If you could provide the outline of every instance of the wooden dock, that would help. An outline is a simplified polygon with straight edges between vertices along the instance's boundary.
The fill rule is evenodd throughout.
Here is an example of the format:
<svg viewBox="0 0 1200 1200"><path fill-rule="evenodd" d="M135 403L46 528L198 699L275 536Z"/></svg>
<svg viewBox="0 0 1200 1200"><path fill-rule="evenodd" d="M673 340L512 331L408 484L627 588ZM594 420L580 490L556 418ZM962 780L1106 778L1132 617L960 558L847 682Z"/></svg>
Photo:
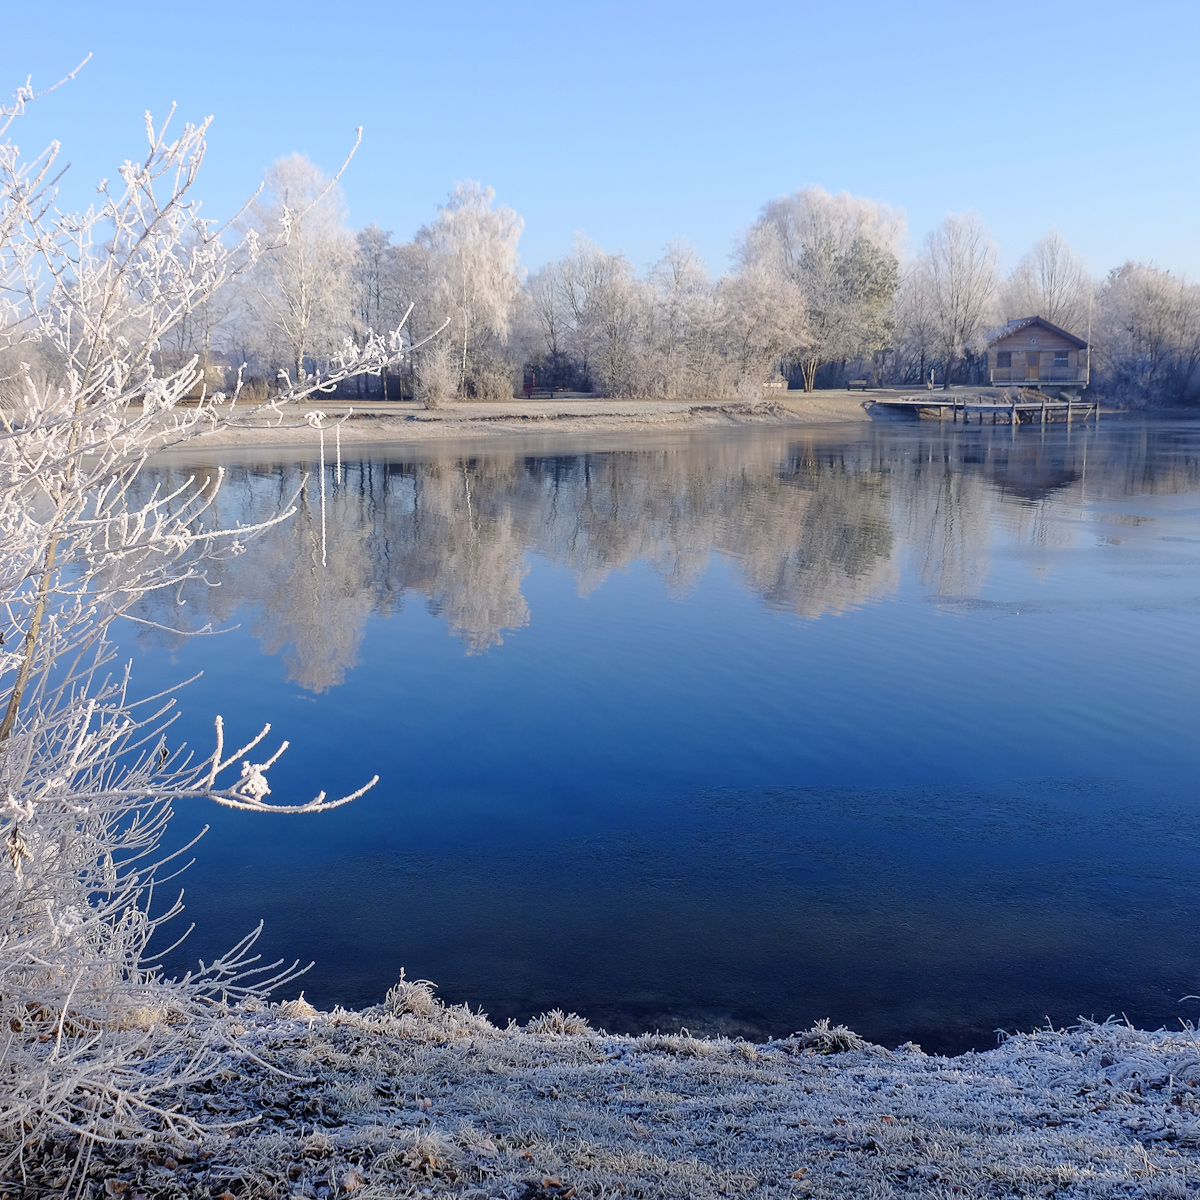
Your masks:
<svg viewBox="0 0 1200 1200"><path fill-rule="evenodd" d="M926 413L942 420L949 419L970 424L974 416L976 423L1007 424L1014 426L1022 423L1045 424L1053 422L1071 423L1076 420L1099 420L1099 405L1097 401L1037 394L1012 398L947 394L940 398L934 392L921 395L905 395L893 397L872 397L870 403L893 411L908 411L919 417Z"/></svg>

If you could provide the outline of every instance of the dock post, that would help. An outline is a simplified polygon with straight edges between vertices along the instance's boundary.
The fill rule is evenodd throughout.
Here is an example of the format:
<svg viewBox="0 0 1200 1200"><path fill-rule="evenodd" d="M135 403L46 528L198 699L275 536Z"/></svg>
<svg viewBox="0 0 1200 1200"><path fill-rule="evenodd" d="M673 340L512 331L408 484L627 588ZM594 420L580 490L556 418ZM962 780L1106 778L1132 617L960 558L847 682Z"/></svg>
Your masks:
<svg viewBox="0 0 1200 1200"><path fill-rule="evenodd" d="M1011 407L1011 424L1014 428L1018 423L1018 416L1016 402L1014 401Z"/></svg>
<svg viewBox="0 0 1200 1200"><path fill-rule="evenodd" d="M1041 407L1041 424L1044 425L1047 423L1047 410L1045 401L1043 400Z"/></svg>
<svg viewBox="0 0 1200 1200"><path fill-rule="evenodd" d="M1067 424L1070 425L1072 418L1072 402L1070 397L1068 395L1067 402L1067 412L1066 416Z"/></svg>

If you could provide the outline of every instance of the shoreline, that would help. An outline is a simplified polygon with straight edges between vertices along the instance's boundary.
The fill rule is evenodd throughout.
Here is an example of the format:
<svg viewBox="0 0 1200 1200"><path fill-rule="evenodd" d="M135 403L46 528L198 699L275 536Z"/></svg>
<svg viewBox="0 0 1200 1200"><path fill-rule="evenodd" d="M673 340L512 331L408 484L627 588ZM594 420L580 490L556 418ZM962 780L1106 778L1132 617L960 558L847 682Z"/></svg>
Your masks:
<svg viewBox="0 0 1200 1200"><path fill-rule="evenodd" d="M608 399L522 400L495 402L455 401L430 411L411 401L359 401L335 399L294 404L277 417L258 416L241 425L191 435L185 447L290 450L309 449L318 442L317 428L308 421L309 413L323 412L325 433L348 446L411 445L589 435L667 434L728 429L837 429L879 423L911 422L911 415L868 409L887 389L864 392L829 389L812 393L786 392L759 401L719 400L612 400ZM1196 410L1160 410L1137 412L1102 409L1107 418L1195 419ZM160 452L169 454L184 450L185 446L170 446Z"/></svg>
<svg viewBox="0 0 1200 1200"><path fill-rule="evenodd" d="M187 444L203 448L223 446L306 447L317 440L315 427L307 423L307 414L318 410L326 414L325 431L331 437L336 423L343 444L414 443L589 433L668 432L721 428L775 427L784 428L871 422L860 394L837 391L793 399L685 401L635 400L589 400L485 402L452 402L436 410L426 410L409 401L360 403L338 400L297 404L279 420L254 419L253 423L195 435Z"/></svg>

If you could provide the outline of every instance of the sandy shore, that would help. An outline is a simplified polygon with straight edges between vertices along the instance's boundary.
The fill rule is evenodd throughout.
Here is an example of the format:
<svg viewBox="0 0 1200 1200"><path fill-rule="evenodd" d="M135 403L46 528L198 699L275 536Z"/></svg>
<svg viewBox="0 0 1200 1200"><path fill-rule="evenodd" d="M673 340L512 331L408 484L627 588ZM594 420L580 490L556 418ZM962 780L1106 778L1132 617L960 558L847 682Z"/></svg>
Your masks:
<svg viewBox="0 0 1200 1200"><path fill-rule="evenodd" d="M943 1059L910 1044L891 1051L827 1026L765 1045L671 1035L609 1036L558 1012L503 1030L463 1008L444 1008L422 983L398 984L384 1005L358 1012L317 1012L302 1000L268 1008L253 1002L222 1017L246 1053L229 1054L209 1082L180 1093L176 1111L213 1131L115 1155L94 1148L81 1195L146 1200L187 1197L258 1198L504 1197L508 1200L629 1197L999 1197L1186 1197L1200 1188L1200 1046L1190 1033L1148 1033L1115 1023L1013 1036L991 1051ZM27 1150L21 1197L60 1195L78 1147L66 1131Z"/></svg>
<svg viewBox="0 0 1200 1200"><path fill-rule="evenodd" d="M862 393L832 390L810 394L791 392L758 403L729 401L590 400L582 399L493 402L455 402L429 412L410 402L365 402L326 401L289 406L282 417L254 417L238 427L222 429L196 438L197 445L309 445L316 437L307 415L318 410L326 414L326 428L339 418L350 416L339 426L342 444L460 440L546 433L562 434L661 431L744 426L801 426L869 421Z"/></svg>

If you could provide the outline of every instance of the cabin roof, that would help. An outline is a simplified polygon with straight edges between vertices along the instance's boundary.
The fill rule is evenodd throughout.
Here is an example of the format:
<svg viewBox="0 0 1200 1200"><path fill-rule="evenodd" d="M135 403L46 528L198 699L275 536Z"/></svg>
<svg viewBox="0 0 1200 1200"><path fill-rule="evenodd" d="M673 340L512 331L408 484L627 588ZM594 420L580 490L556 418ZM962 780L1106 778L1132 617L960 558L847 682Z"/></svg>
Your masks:
<svg viewBox="0 0 1200 1200"><path fill-rule="evenodd" d="M988 332L988 345L991 346L1005 338L1031 327L1039 326L1059 335L1066 339L1078 348L1083 349L1089 345L1086 341L1055 325L1040 316L1033 316L1009 321L1006 325Z"/></svg>

